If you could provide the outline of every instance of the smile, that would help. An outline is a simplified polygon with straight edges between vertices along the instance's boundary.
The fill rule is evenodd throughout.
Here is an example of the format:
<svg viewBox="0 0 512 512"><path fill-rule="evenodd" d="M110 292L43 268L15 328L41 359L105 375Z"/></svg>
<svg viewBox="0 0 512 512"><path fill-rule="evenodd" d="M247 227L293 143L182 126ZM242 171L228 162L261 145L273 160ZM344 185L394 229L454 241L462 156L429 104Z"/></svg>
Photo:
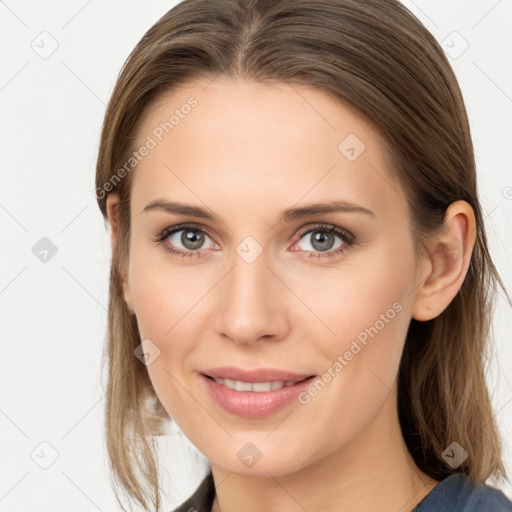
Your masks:
<svg viewBox="0 0 512 512"><path fill-rule="evenodd" d="M270 380L262 382L249 382L227 378L215 377L200 373L200 379L205 385L205 390L212 400L225 411L234 415L249 418L260 418L277 412L286 407L298 402L297 397L313 380L315 376L306 377L301 380Z"/></svg>

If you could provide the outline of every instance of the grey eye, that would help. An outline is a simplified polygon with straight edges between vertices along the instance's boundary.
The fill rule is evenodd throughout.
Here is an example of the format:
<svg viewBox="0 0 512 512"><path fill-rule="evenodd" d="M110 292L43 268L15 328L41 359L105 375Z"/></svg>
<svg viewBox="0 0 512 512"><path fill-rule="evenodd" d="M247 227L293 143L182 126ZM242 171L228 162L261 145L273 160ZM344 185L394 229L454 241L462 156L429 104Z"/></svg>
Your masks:
<svg viewBox="0 0 512 512"><path fill-rule="evenodd" d="M178 249L193 250L201 249L204 242L206 238L210 239L206 234L201 231L196 229L185 228L177 231L169 235L168 239L172 245L178 248ZM182 245L180 248L180 242Z"/></svg>
<svg viewBox="0 0 512 512"><path fill-rule="evenodd" d="M303 236L300 240L306 240L309 246L303 247L300 249L307 251L318 251L323 252L338 248L344 243L339 235L324 229L320 229L316 228L316 229L311 230L305 234ZM339 238L341 242L335 247L335 238Z"/></svg>

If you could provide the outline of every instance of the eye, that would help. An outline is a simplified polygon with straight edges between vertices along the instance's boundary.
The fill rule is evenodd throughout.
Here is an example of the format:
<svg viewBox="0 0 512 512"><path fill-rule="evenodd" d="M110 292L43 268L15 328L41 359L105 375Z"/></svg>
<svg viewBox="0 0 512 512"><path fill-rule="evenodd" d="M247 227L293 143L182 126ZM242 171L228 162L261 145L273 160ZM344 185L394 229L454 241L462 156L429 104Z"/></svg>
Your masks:
<svg viewBox="0 0 512 512"><path fill-rule="evenodd" d="M300 238L296 245L304 239L305 242L300 250L311 253L307 257L312 258L332 257L342 253L354 243L354 237L347 231L339 227L325 224L320 224L314 226L303 232L299 235ZM336 244L336 237L341 241Z"/></svg>
<svg viewBox="0 0 512 512"><path fill-rule="evenodd" d="M344 252L354 243L354 236L347 231L336 226L324 224L318 224L300 233L298 240L292 247L292 251L307 252L309 258L319 258L335 256ZM167 252L182 257L203 257L202 249L208 249L203 246L208 238L215 246L209 248L220 248L217 244L212 240L204 228L193 224L183 224L163 229L153 240L158 244L162 244ZM306 243L304 248L294 249L303 239ZM341 241L336 243L336 237Z"/></svg>
<svg viewBox="0 0 512 512"><path fill-rule="evenodd" d="M204 229L198 226L189 224L166 228L155 237L155 242L163 245L166 250L170 253L184 257L190 257L194 256L199 257L203 256L199 249L204 249L203 245L208 238L213 242Z"/></svg>

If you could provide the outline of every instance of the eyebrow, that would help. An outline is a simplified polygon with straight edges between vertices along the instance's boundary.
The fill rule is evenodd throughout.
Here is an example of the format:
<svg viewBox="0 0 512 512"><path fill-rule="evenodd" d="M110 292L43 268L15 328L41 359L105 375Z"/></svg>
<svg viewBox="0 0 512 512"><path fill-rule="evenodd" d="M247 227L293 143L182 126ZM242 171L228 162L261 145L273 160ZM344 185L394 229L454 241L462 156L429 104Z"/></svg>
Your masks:
<svg viewBox="0 0 512 512"><path fill-rule="evenodd" d="M376 217L374 212L362 206L347 201L339 200L311 204L300 207L294 207L284 210L279 220L279 223L295 221L319 214L336 213L340 212L349 213L362 213L372 217ZM191 216L212 221L219 221L220 219L212 212L204 208L167 200L157 199L147 204L141 213L157 210L172 214Z"/></svg>

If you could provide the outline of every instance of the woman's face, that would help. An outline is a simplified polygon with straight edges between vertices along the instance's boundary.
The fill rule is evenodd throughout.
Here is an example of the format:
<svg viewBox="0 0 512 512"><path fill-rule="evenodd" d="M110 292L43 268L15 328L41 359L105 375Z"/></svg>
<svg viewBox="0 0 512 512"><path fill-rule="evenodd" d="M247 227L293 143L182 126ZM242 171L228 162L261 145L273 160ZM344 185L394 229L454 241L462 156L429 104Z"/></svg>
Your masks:
<svg viewBox="0 0 512 512"><path fill-rule="evenodd" d="M405 196L387 167L380 139L367 123L315 88L282 84L267 86L246 81L195 82L163 97L145 116L138 137L139 158L132 186L130 251L125 296L136 315L145 352L149 354L148 372L161 403L190 440L215 465L234 472L267 476L288 474L343 449L369 429L386 409L394 419L396 380L401 353L412 313L419 270L415 259ZM339 208L317 213L302 210L314 204L338 204ZM161 205L172 202L195 209L179 214ZM232 379L222 384L209 378L214 374ZM233 367L243 372L231 374L221 367ZM309 376L306 382L281 387ZM253 387L232 381L260 383ZM250 376L242 371L263 370ZM274 370L298 375L271 374ZM184 224L173 233L168 229Z"/></svg>

